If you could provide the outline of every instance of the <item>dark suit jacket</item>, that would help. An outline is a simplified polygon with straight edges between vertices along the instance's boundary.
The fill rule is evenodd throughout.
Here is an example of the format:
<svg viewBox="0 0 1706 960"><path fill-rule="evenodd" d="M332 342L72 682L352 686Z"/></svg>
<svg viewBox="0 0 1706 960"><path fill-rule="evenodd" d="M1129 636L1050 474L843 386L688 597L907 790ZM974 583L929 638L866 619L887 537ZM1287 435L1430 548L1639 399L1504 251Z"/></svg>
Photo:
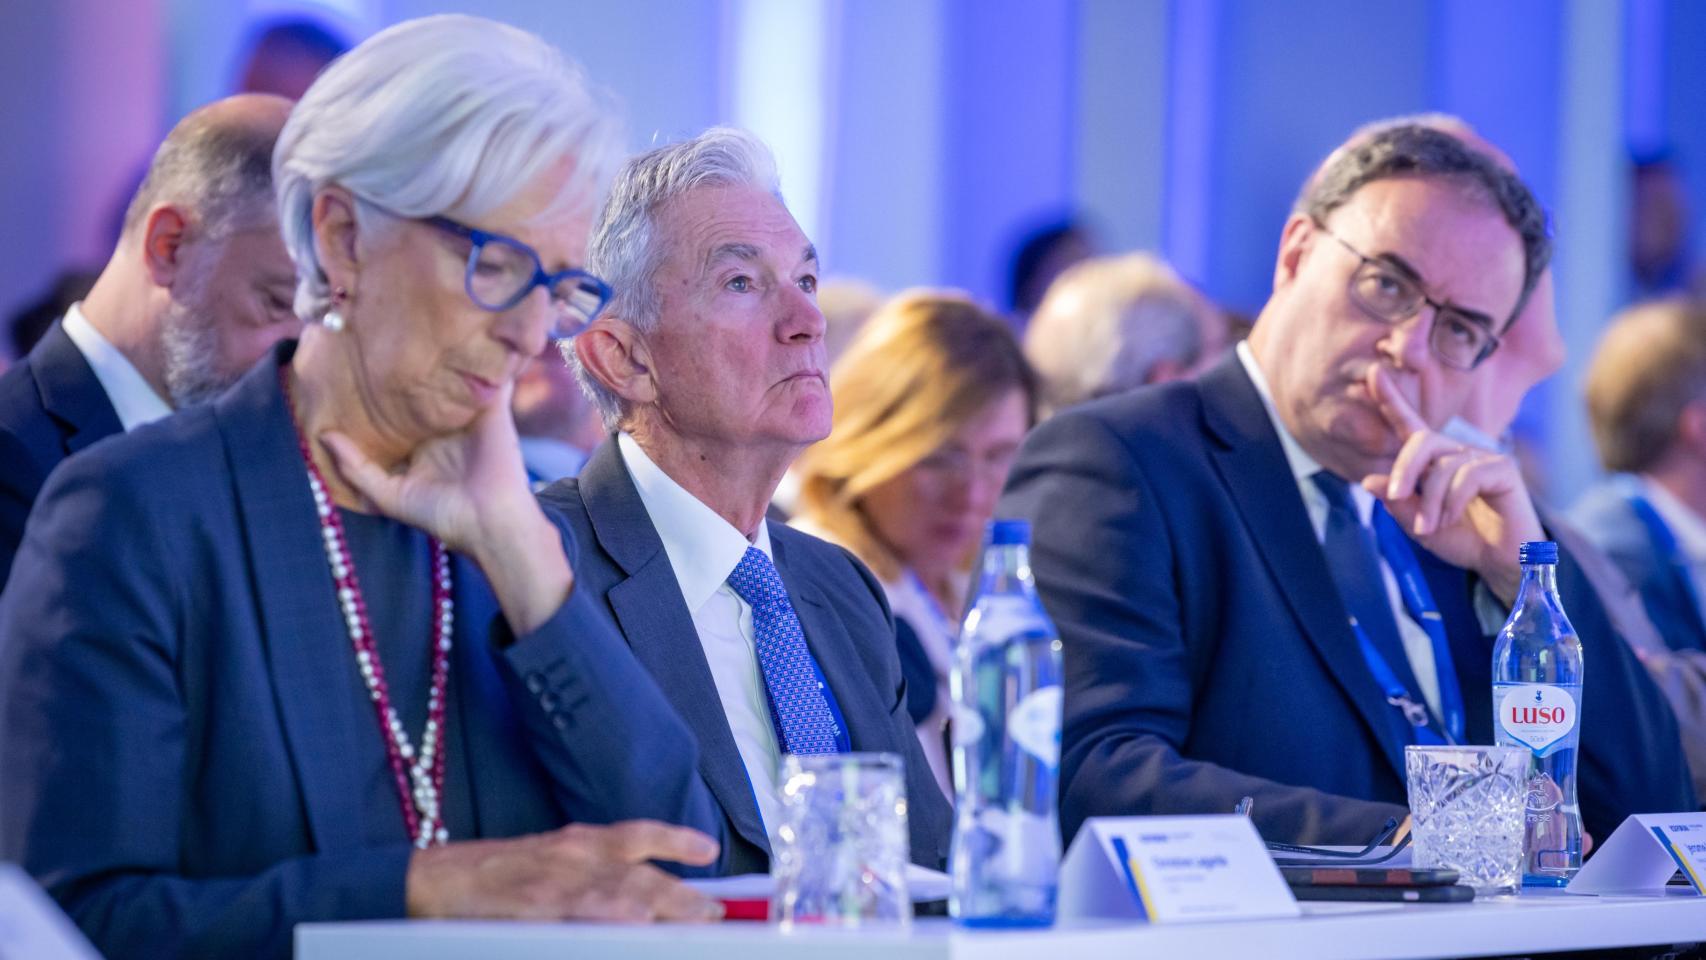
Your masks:
<svg viewBox="0 0 1706 960"><path fill-rule="evenodd" d="M1280 443L1254 387L1234 356L1196 382L1146 389L1073 409L1038 427L1025 444L1000 507L1001 514L1031 518L1034 534L1032 565L1045 603L1066 645L1061 818L1069 838L1090 815L1228 813L1243 795L1254 798L1253 817L1267 839L1312 843L1363 843L1389 818L1406 813L1402 750L1406 732L1365 666ZM1559 576L1564 602L1583 641L1586 660L1580 794L1587 828L1602 840L1628 813L1691 809L1693 802L1672 716L1566 555ZM1470 742L1492 742L1491 639L1482 635L1473 613L1470 575L1417 550L1446 624L1465 701Z"/></svg>
<svg viewBox="0 0 1706 960"><path fill-rule="evenodd" d="M54 472L28 525L14 581L0 605L0 857L24 864L109 957L285 957L295 922L403 916L408 845L396 803L364 807L365 785L387 775L375 717L352 691L362 689L327 565L294 430L277 384L277 364L295 348L288 342L219 400L96 446ZM519 639L508 636L490 588L472 562L457 556L447 763L458 766L477 835L502 838L582 822L651 817L719 833L723 821L698 774L694 738L596 608L601 599L577 589L550 623Z"/></svg>
<svg viewBox="0 0 1706 960"><path fill-rule="evenodd" d="M91 367L57 321L26 357L0 377L0 586L4 585L22 537L27 516L47 476L63 459L100 439L123 432L121 422Z"/></svg>
<svg viewBox="0 0 1706 960"><path fill-rule="evenodd" d="M577 479L563 480L541 493L541 500L566 522L579 550L576 567L577 588L604 599L604 609L698 737L701 771L721 807L732 849L732 873L768 871L769 844L747 774L726 718L694 624L661 541L613 440L600 445ZM854 751L888 751L904 757L912 859L938 869L945 860L952 814L923 757L907 708L892 619L881 586L863 565L842 548L777 523L770 523L772 552L809 645L843 713Z"/></svg>
<svg viewBox="0 0 1706 960"><path fill-rule="evenodd" d="M1638 518L1623 492L1610 483L1592 489L1571 512L1571 517L1589 539L1612 559L1638 590L1648 615L1668 646L1674 650L1706 651L1706 634L1699 611L1694 609L1695 601L1648 529Z"/></svg>

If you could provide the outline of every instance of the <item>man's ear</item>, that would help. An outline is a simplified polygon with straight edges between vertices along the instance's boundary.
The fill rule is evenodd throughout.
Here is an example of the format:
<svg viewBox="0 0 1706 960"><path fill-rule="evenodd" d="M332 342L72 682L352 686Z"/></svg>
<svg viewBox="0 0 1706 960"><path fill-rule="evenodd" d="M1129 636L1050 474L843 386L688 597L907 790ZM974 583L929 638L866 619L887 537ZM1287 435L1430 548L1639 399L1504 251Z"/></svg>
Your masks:
<svg viewBox="0 0 1706 960"><path fill-rule="evenodd" d="M315 194L311 210L311 220L317 257L329 287L346 291L352 298L355 294L359 272L357 202L354 196L341 186L327 186Z"/></svg>
<svg viewBox="0 0 1706 960"><path fill-rule="evenodd" d="M573 348L580 363L597 382L630 405L654 404L659 396L648 347L636 328L622 319L606 316L599 319L578 334L573 341Z"/></svg>
<svg viewBox="0 0 1706 960"><path fill-rule="evenodd" d="M181 253L190 231L189 219L181 208L172 204L162 204L150 210L143 224L141 245L145 267L153 283L158 287L170 288L182 266Z"/></svg>
<svg viewBox="0 0 1706 960"><path fill-rule="evenodd" d="M1308 249L1316 231L1314 220L1306 215L1294 214L1288 220L1282 232L1282 237L1276 264L1273 285L1276 291L1286 287L1296 277L1303 254Z"/></svg>

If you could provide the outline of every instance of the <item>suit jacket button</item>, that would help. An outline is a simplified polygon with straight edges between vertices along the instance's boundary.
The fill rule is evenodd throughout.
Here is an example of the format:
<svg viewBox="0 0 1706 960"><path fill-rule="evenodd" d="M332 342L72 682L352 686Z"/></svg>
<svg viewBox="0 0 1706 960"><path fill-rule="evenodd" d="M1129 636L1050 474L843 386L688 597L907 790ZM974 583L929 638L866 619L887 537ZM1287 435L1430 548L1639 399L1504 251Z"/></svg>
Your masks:
<svg viewBox="0 0 1706 960"><path fill-rule="evenodd" d="M570 725L570 721L567 716L560 714L552 714L552 722L555 728L561 732L566 732Z"/></svg>
<svg viewBox="0 0 1706 960"><path fill-rule="evenodd" d="M528 690L535 695L539 694L544 688L544 679L538 671L528 672L525 678L525 683Z"/></svg>
<svg viewBox="0 0 1706 960"><path fill-rule="evenodd" d="M554 713L558 704L558 699L550 692L539 694L539 704L547 713Z"/></svg>

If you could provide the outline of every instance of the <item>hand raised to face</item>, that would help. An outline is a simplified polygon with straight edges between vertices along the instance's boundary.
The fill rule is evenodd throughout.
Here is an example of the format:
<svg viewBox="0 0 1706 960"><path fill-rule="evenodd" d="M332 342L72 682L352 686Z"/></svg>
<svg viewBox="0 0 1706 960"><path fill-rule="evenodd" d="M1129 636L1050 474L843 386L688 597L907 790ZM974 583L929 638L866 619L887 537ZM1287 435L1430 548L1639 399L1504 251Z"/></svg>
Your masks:
<svg viewBox="0 0 1706 960"><path fill-rule="evenodd" d="M502 383L497 401L487 405L465 431L436 438L418 447L396 472L383 469L346 435L332 430L318 436L343 480L379 512L436 536L452 551L473 557L490 583L513 632L524 635L546 621L564 601L574 580L559 533L542 512L529 487L510 410L513 381Z"/></svg>
<svg viewBox="0 0 1706 960"><path fill-rule="evenodd" d="M1396 521L1430 552L1455 565L1477 572L1503 601L1512 602L1521 577L1516 553L1521 542L1544 539L1544 533L1514 458L1468 446L1431 429L1395 384L1382 364L1369 367L1368 390L1402 445L1388 473L1365 476L1361 485L1382 502Z"/></svg>

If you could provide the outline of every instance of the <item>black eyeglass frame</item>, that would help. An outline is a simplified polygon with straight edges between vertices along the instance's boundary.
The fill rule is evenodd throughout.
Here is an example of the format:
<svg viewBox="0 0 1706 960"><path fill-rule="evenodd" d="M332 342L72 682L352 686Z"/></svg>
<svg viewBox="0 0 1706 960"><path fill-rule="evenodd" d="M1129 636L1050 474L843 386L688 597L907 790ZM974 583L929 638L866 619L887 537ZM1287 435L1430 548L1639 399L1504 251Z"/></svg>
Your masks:
<svg viewBox="0 0 1706 960"><path fill-rule="evenodd" d="M1435 358L1450 368L1464 372L1472 371L1489 358L1501 346L1501 338L1486 325L1476 321L1454 306L1437 301L1427 294L1417 279L1406 275L1381 259L1367 256L1317 219L1314 225L1359 260L1358 268L1352 272L1347 288L1350 299L1371 318L1393 325L1414 317L1424 304L1435 309L1428 333L1429 350ZM1357 289L1357 281L1363 270L1370 266L1384 271L1411 290L1413 297L1409 308L1398 314L1388 314L1369 304ZM1467 367L1451 359L1435 342L1440 317L1448 313L1469 325L1483 331L1488 340Z"/></svg>

